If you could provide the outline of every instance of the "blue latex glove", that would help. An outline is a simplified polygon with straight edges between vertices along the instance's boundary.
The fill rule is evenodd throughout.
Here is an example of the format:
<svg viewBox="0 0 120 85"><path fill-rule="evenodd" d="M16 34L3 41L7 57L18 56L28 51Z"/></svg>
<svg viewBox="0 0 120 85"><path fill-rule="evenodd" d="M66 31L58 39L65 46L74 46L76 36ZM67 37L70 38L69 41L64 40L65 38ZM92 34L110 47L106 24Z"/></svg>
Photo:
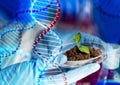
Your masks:
<svg viewBox="0 0 120 85"><path fill-rule="evenodd" d="M49 62L49 65L42 60L39 56L35 54L31 54L31 47L34 40L35 30L30 30L25 33L27 34L24 34L24 39L23 37L22 41L23 42L20 48L22 50L21 54L23 54L18 56L25 58L23 57L26 56L26 53L30 55L27 57L34 57L37 59L28 61L21 62L23 61L17 61L22 63L14 64L4 68L0 73L0 84L3 85L8 85L6 84L15 85L64 85L65 83L63 78L63 74L52 75L46 76L42 76L40 79L39 76L43 70L47 70L55 69L55 68L52 64L56 63L59 67L60 66L66 62L67 60L66 56L61 54L52 57L54 58ZM83 78L95 72L100 68L99 64L98 64L92 63L94 64L90 64L74 69L70 70L66 72L64 72L65 74L67 84L70 84L77 81L78 80ZM44 68L47 64L47 68L45 69ZM34 32L32 35L31 33L34 31ZM16 57L17 59L17 56L13 57L15 58ZM64 40L65 42L65 39ZM28 41L29 40L31 41Z"/></svg>
<svg viewBox="0 0 120 85"><path fill-rule="evenodd" d="M62 77L62 74L50 76L46 77L48 76L41 78L39 78L40 84L38 84L37 79L38 79L38 75L40 70L38 69L42 69L43 65L43 62L40 60L36 60L38 61L30 61L17 64L10 66L2 70L0 73L1 77L0 75L0 84L3 85L9 85L7 84L13 85L17 85L15 84L20 85L64 85L64 81ZM85 77L94 72L98 70L99 69L99 65L97 64L90 64L85 66L72 70L71 70L65 73L65 75L67 79L66 83L67 82L69 84L74 82ZM64 57L64 56L61 56L63 61Z"/></svg>
<svg viewBox="0 0 120 85"><path fill-rule="evenodd" d="M103 41L99 38L95 36L88 34L86 34L82 32L80 32L81 36L81 39L79 44L82 44L87 43L91 45L91 43L96 44L96 43L101 46L103 47L101 48L104 48L103 52L104 52L106 56L105 55L105 59L102 64L104 68L111 69L115 69L119 67L120 57L119 55L120 53L119 54L120 47L119 45L115 45L115 46L109 43L107 43ZM55 32L58 32L62 38L63 40L63 45L69 44L71 45L65 46L66 47L62 49L64 50L69 49L71 48L75 45L73 39L72 40L73 35L79 32L78 30L65 30L64 28L64 31L60 29L55 29Z"/></svg>

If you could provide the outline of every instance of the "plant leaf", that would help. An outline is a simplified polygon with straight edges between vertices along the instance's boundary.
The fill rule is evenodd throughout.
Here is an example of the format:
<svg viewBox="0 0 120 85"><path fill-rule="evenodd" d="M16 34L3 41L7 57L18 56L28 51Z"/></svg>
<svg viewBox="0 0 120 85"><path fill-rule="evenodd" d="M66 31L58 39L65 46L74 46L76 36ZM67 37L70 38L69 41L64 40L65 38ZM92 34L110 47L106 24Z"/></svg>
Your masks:
<svg viewBox="0 0 120 85"><path fill-rule="evenodd" d="M74 41L77 45L80 41L81 35L82 34L78 33L74 35L73 38Z"/></svg>
<svg viewBox="0 0 120 85"><path fill-rule="evenodd" d="M90 54L89 48L86 46L80 46L78 47L81 52L88 54Z"/></svg>

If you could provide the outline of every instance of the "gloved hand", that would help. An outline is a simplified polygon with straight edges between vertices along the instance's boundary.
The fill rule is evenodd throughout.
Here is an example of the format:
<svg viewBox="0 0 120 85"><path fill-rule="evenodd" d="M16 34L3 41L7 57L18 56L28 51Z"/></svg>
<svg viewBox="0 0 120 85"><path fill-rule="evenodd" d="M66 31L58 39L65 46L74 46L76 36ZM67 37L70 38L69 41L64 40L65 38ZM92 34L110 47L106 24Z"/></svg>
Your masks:
<svg viewBox="0 0 120 85"><path fill-rule="evenodd" d="M48 69L48 73L46 74L49 74L49 70L54 71L50 69L56 69L58 68L54 67L54 64L58 66L58 67L65 63L67 61L67 57L65 55L61 54L57 54L59 55L56 54L60 52L53 52L50 51L56 50L56 51L60 49L61 44L60 43L60 37L58 37L54 31L48 31L50 32L46 34L41 40L37 46L36 44L37 48L39 48L38 52L39 52L42 54L38 56L41 58L36 60L38 60L36 67L37 66L39 67L37 68L38 70L36 74L37 74L37 77L39 82L38 83L40 84L47 85L51 84L49 85L53 84L51 85L64 85L66 81L69 85L70 84L77 81L77 80L81 79L90 74L98 70L99 69L99 65L97 64L92 64L84 66L80 68L69 70L68 72L64 72L64 74L63 73L56 75L48 75L50 76L46 75L47 76L43 75L41 75L45 73L41 73L46 70L46 73ZM52 55L52 53L53 53L52 59L47 63L41 59L42 56L46 56L47 54L47 52ZM45 51L43 51L42 46L42 39L44 42L44 48ZM91 67L91 70L93 67L93 70L89 71L89 72L87 71L89 66ZM77 76L75 76L74 80L70 79L74 77L74 75L78 75L77 74L77 73L81 75L76 77ZM55 73L52 72L51 74L55 74L57 71L54 70ZM65 74L64 78L63 79L63 74L64 76ZM37 56L39 55L35 55L33 56ZM65 77L66 79L65 81L64 79ZM62 36L61 39L63 39ZM49 42L45 42L46 41L47 41ZM60 71L59 68L58 70ZM82 76L81 74L82 71ZM44 41L44 39L46 40ZM84 70L84 74L83 72ZM60 82L61 80L61 84ZM59 35L59 32L58 33ZM64 43L64 40L63 41ZM48 49L45 49L46 48Z"/></svg>
<svg viewBox="0 0 120 85"><path fill-rule="evenodd" d="M80 33L83 35L83 39L81 39L81 43L87 43L85 42L90 43L92 42L93 44L96 43L102 46L103 46L104 49L103 50L105 53L105 58L103 62L102 61L102 65L104 68L111 69L117 69L119 67L120 57L120 52L119 54L120 46L118 45L113 45L109 43L106 43L99 38L91 35L86 35L88 34Z"/></svg>
<svg viewBox="0 0 120 85"><path fill-rule="evenodd" d="M117 62L116 63L119 61L116 62L116 60L119 60L119 51L118 51L120 48L120 46L113 47L112 44L108 43L107 43L103 41L99 38L95 36L88 34L86 34L82 32L80 32L81 36L81 39L79 44L85 44L83 43L93 44L97 44L101 46L100 49L102 47L105 54L106 54L105 58L106 58L104 62L103 60L103 67L107 68L108 69L116 69L116 65L115 67L113 63ZM58 32L62 38L63 40L63 45L70 44L72 45L70 45L65 49L69 49L74 46L71 46L75 44L74 43L73 39L70 38L74 37L72 36L80 31L76 30L65 30L64 28L64 31L60 29L55 29L55 32ZM118 68L118 65L117 66Z"/></svg>
<svg viewBox="0 0 120 85"><path fill-rule="evenodd" d="M57 75L57 74L56 75L49 75L49 73L47 73L48 75L45 76L45 75L41 75L41 78L39 78L40 77L40 75L37 77L39 82L38 83L39 83L38 85L43 84L43 85L68 85L73 83L97 71L100 67L99 64L95 64L95 63L94 64L89 64L75 69L71 69L71 70L64 72ZM65 63L67 59L66 59L66 56L63 55L58 55L55 59L53 63L56 63L56 64L61 66L62 64ZM51 72L51 74L55 74L57 71L54 70L51 70L51 71L55 71L55 73ZM39 65L37 65L39 69L41 67L40 64ZM40 73L40 70L37 71ZM50 72L49 70L48 72ZM43 65L41 64L41 65ZM39 61L38 61L39 62ZM64 69L65 70L65 69ZM89 69L90 69L90 70ZM88 70L89 70L89 71Z"/></svg>
<svg viewBox="0 0 120 85"><path fill-rule="evenodd" d="M81 42L80 43L82 44L84 43L88 43L92 44L90 43L101 45L99 46L103 47L103 49L106 55L106 57L110 57L109 56L112 52L113 51L113 47L108 43L106 43L99 38L95 36L89 35L90 34L81 33L82 39L81 37Z"/></svg>
<svg viewBox="0 0 120 85"><path fill-rule="evenodd" d="M15 85L29 85L27 84L32 85L42 85L40 84L45 85L65 85L65 82L69 85L69 84L74 82L85 77L98 70L100 66L97 64L91 64L78 68L72 70L68 70L70 71L64 73L65 75L66 81L65 81L64 82L63 74L53 75L51 75L52 74L56 74L52 72L49 76L48 74L48 76L42 75L40 78L41 73L45 73L44 72L40 72L43 70L44 66L46 63L40 59L36 60L38 61L29 61L13 65L10 66L4 69L0 72L0 78L1 82L0 80L1 85L8 85L6 84ZM66 62L66 56L62 55L60 55L56 57L53 63L62 64L65 62ZM55 72L57 72L56 70Z"/></svg>
<svg viewBox="0 0 120 85"><path fill-rule="evenodd" d="M58 70L55 66L54 68L54 64L58 66L60 66L67 61L67 60L66 56L61 54L54 56L53 57L48 63L47 63L41 59L41 57L36 54L31 54L30 52L31 51L29 47L28 49L27 47L32 45L30 43L32 43L33 42L26 41L25 41L24 45L25 46L21 45L21 50L23 50L23 54L26 52L26 53L30 53L31 56L34 57L35 55L36 59L34 60L33 60L22 62L18 64L15 64L3 69L0 74L1 75L0 79L1 85L5 85L9 83L9 84L16 85L16 84L19 85L25 85L23 84L28 85L28 84L31 85L41 84L44 85L63 85L67 82L67 84L70 84L77 81L78 80L83 78L98 70L100 68L99 64L90 64L80 67L81 68L72 69L66 72L64 72L66 80L66 81L65 81L63 77L63 73L60 73L55 75L51 75L51 74L49 76L48 73L53 70L51 69L57 69ZM34 36L30 34L28 37L31 38L31 36ZM20 55L22 57L24 57L24 55ZM47 74L48 75L41 75L43 74ZM54 74L56 73L54 73L52 71L52 74ZM54 71L57 72L56 70ZM43 72L45 71L46 73ZM28 43L26 42L30 42ZM25 48L26 47L26 50ZM26 81L23 81L24 80Z"/></svg>
<svg viewBox="0 0 120 85"><path fill-rule="evenodd" d="M83 43L93 44L91 43L96 44L103 46L105 52L107 57L112 53L113 49L113 47L108 43L106 43L99 38L95 36L88 34L86 34L82 32L80 32L81 36L81 40L80 40L79 44L85 44ZM66 44L64 45L69 44L73 45L74 43L73 39L72 38L74 35L75 34L79 32L78 30L65 30L64 28L64 31L60 29L55 29L55 32L58 32L62 38L63 42L63 45Z"/></svg>

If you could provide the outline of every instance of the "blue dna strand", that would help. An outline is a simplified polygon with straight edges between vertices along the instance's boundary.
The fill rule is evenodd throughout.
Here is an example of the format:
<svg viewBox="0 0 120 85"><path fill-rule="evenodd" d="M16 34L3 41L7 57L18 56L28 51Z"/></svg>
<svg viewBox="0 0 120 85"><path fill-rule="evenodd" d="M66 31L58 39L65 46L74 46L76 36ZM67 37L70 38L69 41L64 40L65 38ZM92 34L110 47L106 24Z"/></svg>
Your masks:
<svg viewBox="0 0 120 85"><path fill-rule="evenodd" d="M60 14L60 6L58 0L51 0L53 1L48 0L44 1L46 0L40 1L42 0L35 0L33 3L32 7L31 5L32 13L31 14L33 19L40 25L44 28L48 28L46 27L52 28L53 26L56 22L57 21ZM46 7L46 8L43 8L45 5L47 5ZM46 4L50 4L48 5ZM43 9L41 9L42 7Z"/></svg>
<svg viewBox="0 0 120 85"><path fill-rule="evenodd" d="M9 30L5 32L0 35L0 56L6 57L10 55L11 54L15 53L18 48L20 44L22 33L21 31L16 31L16 28L13 27L15 26L10 25L5 28ZM8 29L13 28L15 29L13 31L13 29L11 30Z"/></svg>
<svg viewBox="0 0 120 85"><path fill-rule="evenodd" d="M32 14L36 12L42 15L43 15L45 14L41 12L44 11L46 11L47 14L49 15L49 12L47 13L46 9L47 10L53 3L53 1L47 0L42 4L41 3L44 1L40 1L38 0L39 1L39 2L40 3L37 2L36 2L37 0L33 1L35 2L31 2L32 6L31 9L21 10L18 11L16 15L12 25L6 27L5 32L4 30L0 36L1 40L1 45L4 43L5 44L5 46L1 46L1 49L0 54L1 52L1 56L5 56L6 57L11 55L9 54L12 54L16 52L16 51L19 47L21 41L21 37L23 35L18 35L20 36L17 40L16 38L16 34L18 33L21 34L18 32L28 30L32 28L35 28L37 22L35 20L32 16L33 16ZM33 3L38 3L38 4L40 4L41 7L37 8L37 9L34 7L33 9L33 5L34 4L34 6L37 5ZM6 47L5 48L6 44L4 42L4 38L3 40L4 37L9 40L6 40L7 44L7 47L8 47L10 48L6 48ZM42 23L39 27L42 25L41 29L43 26L46 28L48 26L44 26L45 24L44 22L44 25ZM52 22L52 26L50 25L51 28L56 21L55 21L54 21L54 23L53 23ZM15 42L11 39L14 39L15 37L16 41ZM50 14L50 16L46 16L48 17L52 16ZM39 20L41 18L40 16ZM56 18L55 20L58 20ZM43 19L46 20L48 19ZM16 50L15 48L16 45ZM58 18L58 14L57 17Z"/></svg>
<svg viewBox="0 0 120 85"><path fill-rule="evenodd" d="M22 33L19 31L14 30L16 31L11 30L13 31L9 31L11 32L4 34L6 35L3 34L1 39L0 40L0 60L1 64L0 62L0 69L2 66L2 59L12 55L13 54L15 54L19 47L20 46Z"/></svg>
<svg viewBox="0 0 120 85"><path fill-rule="evenodd" d="M15 16L13 23L16 25L16 29L13 29L13 31L16 30L28 30L35 27L36 26L36 22L37 24L35 17L33 20L33 15L31 14L36 13L38 13L40 15L44 14L42 15L46 14L41 12L44 11L46 11L53 3L53 1L47 0L45 1L47 2L45 2L41 5L40 6L42 7L38 8L33 8L33 6L34 2L37 1L37 0L33 0L35 1L33 2L31 2L31 7L27 9L23 10L19 9ZM6 35L4 34L9 33L9 30L5 30L2 34ZM38 0L39 1L39 4L43 2L44 1L40 1ZM49 15L49 11L47 14ZM45 17L49 17L51 16L47 16ZM48 20L46 19L44 18L44 20ZM41 25L43 26L42 23Z"/></svg>
<svg viewBox="0 0 120 85"><path fill-rule="evenodd" d="M35 46L34 50L33 48L33 53L40 57L41 59L45 61L46 64L45 65L42 71L40 70L38 74L36 75L38 75L37 79L38 85L40 85L40 79L46 76L46 75L43 74L51 74L55 75L55 73L62 73L62 71L56 64L57 69L53 71L53 70L50 71L51 68L49 67L53 65L52 62L52 61L55 57L58 53L59 54L60 51L62 47L62 41L60 37L57 35L59 34L57 34L52 30L51 30L49 31L44 35L43 36L38 42L34 44Z"/></svg>
<svg viewBox="0 0 120 85"><path fill-rule="evenodd" d="M46 21L50 22L49 18L50 19L51 19L51 23L52 21L53 20L55 15L56 15L57 8L55 8L59 6L57 6L57 2L54 2L58 0L39 0L41 1L37 0L33 0L35 1L31 2L31 7L28 9L23 10L19 10L15 17L15 21L20 24L17 25L20 25L21 28L21 24L24 29L28 29L33 28L33 25L34 27L36 23L39 23L40 25L41 26L45 28L46 28L47 25L46 23L42 23L41 25L41 22ZM54 10L54 12L49 12L50 9ZM49 22L48 25L50 24ZM52 17L52 19L50 18ZM44 26L45 24L46 26Z"/></svg>
<svg viewBox="0 0 120 85"><path fill-rule="evenodd" d="M44 74L46 73L51 74L51 71L45 71L49 69L49 66L53 66L53 64L51 62L56 55L60 50L62 43L62 42L58 35L52 30L50 30L54 25L58 19L58 18L60 14L60 6L58 0L52 0L51 3L50 2L49 0L44 1L36 0L33 3L33 7L32 5L31 9L34 9L31 15L32 15L32 17L38 24L44 28L44 31L39 35L38 36L35 41L34 44L33 49L33 53L38 55L45 63L45 65L42 71L40 70L38 74L36 75L38 75L37 79L38 85L40 85L40 79L43 77L41 76L45 76ZM62 70L58 67L60 66L56 65L54 66L59 70L55 70L53 74L59 72L57 73L61 72L62 74ZM41 10L39 9L41 8L46 4L47 4L50 3L51 4L47 6L47 8L44 8L42 12ZM57 48L58 50L55 49ZM39 12L40 10L41 12Z"/></svg>
<svg viewBox="0 0 120 85"><path fill-rule="evenodd" d="M40 42L35 45L37 45L36 48L35 52L41 51L40 53L36 53L39 55L43 54L41 55L47 58L48 59L52 54L53 56L52 49L53 51L56 46L59 48L60 44L61 46L61 41L59 40L60 38L59 39L56 33L55 35L55 33L48 30L53 27L56 22L57 21L60 14L60 6L58 2L58 0L53 0L50 2L49 0L43 1L36 0L32 3L34 4L30 9L26 10L22 10L18 11L18 12L15 17L13 24L14 26L11 25L10 28L8 25L7 30L6 30L0 35L1 37L0 43L1 47L0 52L0 58L7 57L14 54L19 48L21 43L22 33L26 30L28 30L32 28L35 28L36 24L40 24L39 25L40 28L44 28L46 30L42 32L45 32L44 34L41 38L44 40L41 40L40 41ZM59 42L57 43L56 41L56 45L54 41L53 47L51 42L48 43L49 39L48 41L46 40L45 42L45 38L47 38L48 37L50 39L55 38L53 39ZM47 47L46 51L47 49L48 54L45 54L46 52L44 48L43 51L40 50L42 49L41 47L43 46L45 49L44 45L45 46ZM49 62L47 62L45 68L46 69ZM2 61L0 59L0 68L1 66ZM14 72L13 71L11 72L10 73L10 74ZM41 4L42 5L37 5L37 4ZM45 35L46 33L48 34L46 35ZM41 45L41 41L42 41L42 43ZM59 67L58 69L60 70Z"/></svg>
<svg viewBox="0 0 120 85"><path fill-rule="evenodd" d="M48 19L50 16L52 16L52 14L50 14L51 12L49 12L49 10L47 10L49 8L49 9L52 9L55 10L56 8L53 8L56 7L56 6L59 8L59 6L57 6L58 5L58 2L55 2L55 0L50 1L50 0L46 0L46 2L43 1L39 1L39 0L34 0L34 2L31 2L32 5L31 8L30 8L28 10L27 9L26 10L20 10L16 13L14 22L12 23L16 25L16 29L13 29L14 32L15 30L18 31L18 30L25 30L26 29L34 28L37 22L36 21L38 21L39 22L39 20L42 20L40 21L41 22L45 20L46 21L50 22ZM12 31L12 28L14 28L14 27L9 28L11 27L7 28L7 30L4 31L3 33L1 34L1 37L7 33L8 33ZM56 14L55 21L52 23L52 21L51 22L52 24L49 24L51 28L55 23L58 18L58 15L59 13L56 13L57 11L55 12L55 11L54 12L53 14ZM43 23L43 24L39 24L42 25L42 27L45 27L46 28L47 26L43 26L49 23ZM36 4L41 4L41 5L39 5L40 7L37 6L37 9L36 6L35 6ZM35 14L36 14L36 16L37 16L37 13L38 13L38 17L34 17ZM53 6L55 7L50 7L51 5L54 4ZM39 17L41 15L41 16L44 16L45 15L45 17L43 18L43 17ZM54 17L51 18L54 20ZM38 17L39 17L39 20L38 20ZM43 13L42 11L44 11ZM47 17L46 19L45 17ZM56 3L56 5L55 4ZM33 4L35 4L33 5ZM45 24L43 25L43 24ZM56 0L57 1L57 0ZM44 2L44 3L43 2ZM42 3L42 4L41 3ZM33 19L34 18L34 19ZM56 18L57 18L57 19Z"/></svg>
<svg viewBox="0 0 120 85"><path fill-rule="evenodd" d="M60 37L52 30L49 31L44 35L43 36L35 45L34 43L35 46L34 51L39 55L45 56L45 57L49 59L49 57L53 56L57 56L55 55L58 54L62 46L62 42Z"/></svg>

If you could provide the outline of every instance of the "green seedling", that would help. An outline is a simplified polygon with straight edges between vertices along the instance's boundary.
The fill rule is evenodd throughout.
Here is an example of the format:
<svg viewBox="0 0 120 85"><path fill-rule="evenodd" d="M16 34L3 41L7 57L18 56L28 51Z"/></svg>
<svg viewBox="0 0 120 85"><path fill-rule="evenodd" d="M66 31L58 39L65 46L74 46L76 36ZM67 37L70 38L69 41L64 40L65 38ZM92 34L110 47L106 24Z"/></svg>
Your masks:
<svg viewBox="0 0 120 85"><path fill-rule="evenodd" d="M81 34L80 33L76 33L73 37L73 39L77 46L80 51L87 54L90 54L89 48L86 46L80 46L79 43L81 38Z"/></svg>
<svg viewBox="0 0 120 85"><path fill-rule="evenodd" d="M78 33L74 35L73 38L74 42L78 45L78 43L79 43L81 38L81 34L79 33Z"/></svg>
<svg viewBox="0 0 120 85"><path fill-rule="evenodd" d="M87 54L90 54L89 48L86 46L79 46L78 50L79 49L82 53L83 52Z"/></svg>

